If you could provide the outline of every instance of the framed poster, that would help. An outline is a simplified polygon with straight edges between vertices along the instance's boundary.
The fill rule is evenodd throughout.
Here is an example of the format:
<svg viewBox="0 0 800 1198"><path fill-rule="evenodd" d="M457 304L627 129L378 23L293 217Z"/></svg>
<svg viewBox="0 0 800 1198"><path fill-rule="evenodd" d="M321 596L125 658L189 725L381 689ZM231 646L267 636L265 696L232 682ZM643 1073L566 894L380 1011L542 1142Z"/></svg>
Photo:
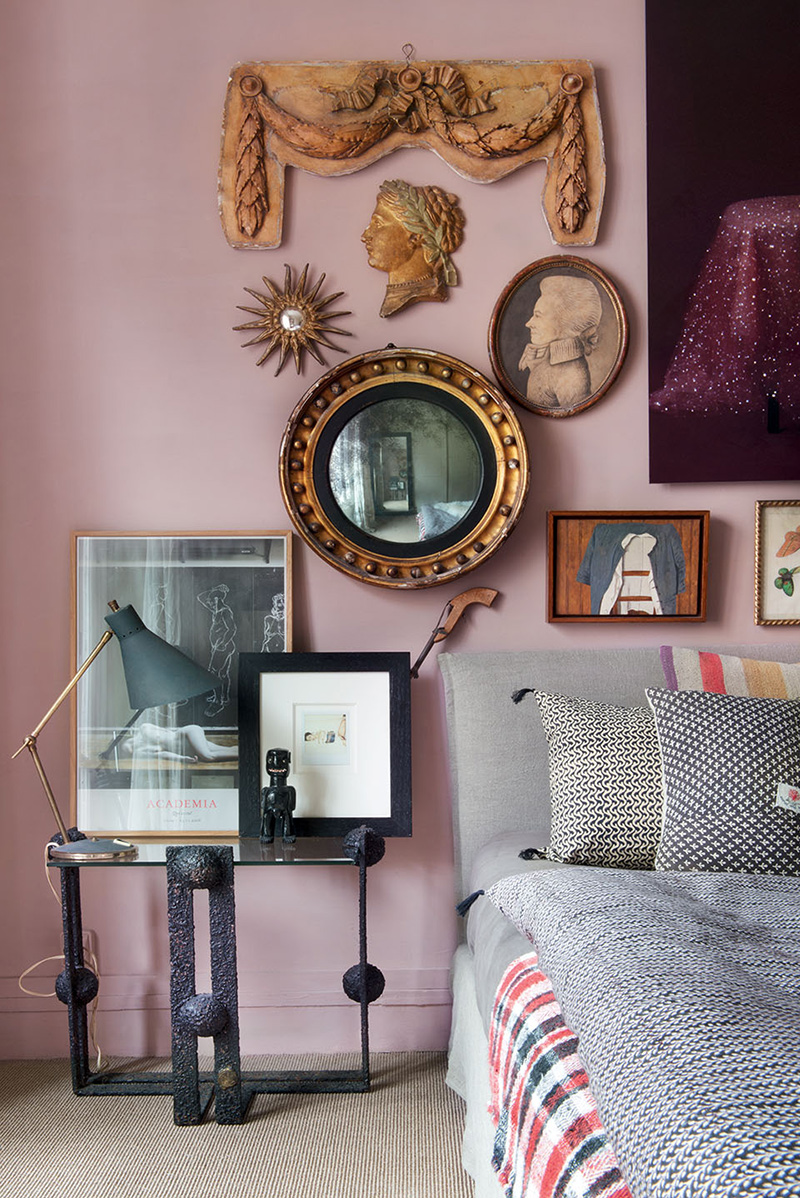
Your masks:
<svg viewBox="0 0 800 1198"><path fill-rule="evenodd" d="M240 836L258 838L261 828L261 794L270 783L265 760L270 749L283 748L291 754L288 783L296 788L295 828L298 836L341 836L362 823L384 836L411 836L410 661L408 653L295 653L276 656L253 653L240 656L239 681L240 739Z"/></svg>
<svg viewBox="0 0 800 1198"><path fill-rule="evenodd" d="M125 732L131 716L118 644L110 643L80 680L72 701L72 819L86 834L171 837L238 835L239 736L238 731L238 658L243 650L279 655L291 649L291 535L285 532L127 533L78 532L73 536L73 667L84 661L107 628L104 618L111 600L134 607L147 627L217 677L219 685L206 695L144 711Z"/></svg>
<svg viewBox="0 0 800 1198"><path fill-rule="evenodd" d="M494 309L489 330L489 351L496 378L511 398L540 415L563 417L574 415L593 405L608 391L622 368L628 345L628 320L621 297L613 282L594 264L573 256L555 256L535 261L518 273L504 289Z"/></svg>
<svg viewBox="0 0 800 1198"><path fill-rule="evenodd" d="M800 625L800 500L776 500L772 501L757 501L755 521L755 623L763 625Z"/></svg>
<svg viewBox="0 0 800 1198"><path fill-rule="evenodd" d="M708 511L642 512L611 511L557 512L548 512L548 621L619 622L683 620L703 621L706 613L707 569L709 515Z"/></svg>

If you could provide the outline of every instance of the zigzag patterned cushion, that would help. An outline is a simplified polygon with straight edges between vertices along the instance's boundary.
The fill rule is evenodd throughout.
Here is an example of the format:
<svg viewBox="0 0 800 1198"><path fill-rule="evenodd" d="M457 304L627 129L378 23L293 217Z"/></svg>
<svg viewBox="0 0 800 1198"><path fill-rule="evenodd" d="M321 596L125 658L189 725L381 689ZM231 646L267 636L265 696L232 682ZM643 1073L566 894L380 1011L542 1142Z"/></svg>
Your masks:
<svg viewBox="0 0 800 1198"><path fill-rule="evenodd" d="M800 701L734 696L690 690L681 692L647 688L645 692L654 714L663 764L664 812L662 833L655 868L666 870L728 871L771 874L800 874L800 738Z"/></svg>
<svg viewBox="0 0 800 1198"><path fill-rule="evenodd" d="M661 761L653 717L647 708L626 708L580 698L534 691L547 739L552 812L551 839L546 854L549 859L575 864L628 868L652 868L660 833L662 797L661 790Z"/></svg>

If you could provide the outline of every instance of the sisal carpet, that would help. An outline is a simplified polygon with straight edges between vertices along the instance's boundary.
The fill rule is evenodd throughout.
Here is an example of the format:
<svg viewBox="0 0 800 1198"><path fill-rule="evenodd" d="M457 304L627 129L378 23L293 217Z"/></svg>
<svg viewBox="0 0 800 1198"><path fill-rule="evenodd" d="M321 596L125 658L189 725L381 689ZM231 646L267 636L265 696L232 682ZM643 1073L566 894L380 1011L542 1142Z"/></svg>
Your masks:
<svg viewBox="0 0 800 1198"><path fill-rule="evenodd" d="M0 1195L4 1198L472 1198L472 1183L459 1164L464 1104L444 1083L445 1057L441 1052L372 1053L370 1093L255 1095L245 1125L220 1127L212 1120L192 1128L173 1125L171 1096L77 1097L72 1093L69 1061L0 1061ZM357 1067L349 1057L249 1057L241 1063L245 1069ZM122 1070L158 1068L164 1062L114 1062Z"/></svg>

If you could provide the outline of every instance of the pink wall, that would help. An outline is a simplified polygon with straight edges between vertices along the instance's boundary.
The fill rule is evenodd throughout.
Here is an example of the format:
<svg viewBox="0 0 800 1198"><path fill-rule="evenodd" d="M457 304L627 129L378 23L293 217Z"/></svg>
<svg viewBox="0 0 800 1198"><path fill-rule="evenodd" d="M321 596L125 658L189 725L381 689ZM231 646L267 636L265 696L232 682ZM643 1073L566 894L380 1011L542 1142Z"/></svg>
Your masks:
<svg viewBox="0 0 800 1198"><path fill-rule="evenodd" d="M97 0L7 0L1 20L3 316L0 326L3 391L3 711L2 871L5 915L0 960L1 1056L64 1055L67 1015L57 1000L23 997L15 979L31 962L60 950L60 915L46 884L41 858L51 822L29 762L7 760L69 674L69 543L72 530L272 529L289 527L277 481L277 448L287 417L318 371L258 369L233 330L246 285L258 287L263 273L281 280L284 262L327 272L326 287L346 292L348 355L394 343L441 349L489 372L485 337L494 302L506 283L524 264L554 252L539 207L543 168L535 165L493 186L470 185L429 153L407 151L360 174L328 181L290 171L285 244L272 252L236 252L226 245L217 216L215 186L222 105L228 71L237 61L396 58L409 40L426 59L587 57L596 64L609 168L608 197L598 244L580 252L612 275L626 298L632 331L629 359L611 395L574 421L548 421L521 411L533 464L528 508L507 547L468 580L501 591L494 609L471 615L451 647L470 650L572 645L656 643L659 635L644 627L548 626L544 618L545 513L548 508L711 508L709 623L680 630L684 643L790 637L794 630L755 630L752 621L753 500L796 497L792 485L651 486L647 474L646 275L643 5L640 0L503 0L465 7L459 0L408 0L399 9L353 0L275 6L244 0L136 0L122 6ZM448 1030L447 966L456 934L444 737L438 672L431 658L414 686L414 838L390 843L384 862L370 874L370 956L387 975L387 996L373 1010L373 1044L377 1049L442 1047ZM237 882L244 1051L355 1047L357 1011L340 996L339 976L354 960L354 871L311 870L293 877L249 870ZM168 985L163 874L144 870L116 877L101 869L83 880L85 922L96 938L103 978L100 1035L106 1052L168 1052ZM369 268L360 239L381 180L396 176L457 191L469 222L457 259L462 281L446 305L419 305L387 321L377 317L386 278ZM418 653L445 602L464 585L398 595L357 583L332 570L296 541L294 644L300 650L406 650ZM59 795L68 794L68 717L61 711L40 745Z"/></svg>

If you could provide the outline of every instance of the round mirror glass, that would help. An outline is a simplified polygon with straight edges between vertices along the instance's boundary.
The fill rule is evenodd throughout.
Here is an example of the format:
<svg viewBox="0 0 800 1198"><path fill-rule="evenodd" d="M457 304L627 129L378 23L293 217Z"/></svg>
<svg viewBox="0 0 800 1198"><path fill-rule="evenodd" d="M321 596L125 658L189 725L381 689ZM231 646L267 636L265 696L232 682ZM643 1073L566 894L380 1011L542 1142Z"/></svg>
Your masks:
<svg viewBox="0 0 800 1198"><path fill-rule="evenodd" d="M287 332L297 332L304 326L304 314L300 309L293 307L282 308L280 315L280 324Z"/></svg>
<svg viewBox="0 0 800 1198"><path fill-rule="evenodd" d="M353 578L380 586L409 588L426 587L456 579L488 559L506 541L524 506L529 480L527 452L523 431L503 393L473 367L436 350L387 347L351 358L328 371L305 393L288 422L280 449L280 486L292 521L307 544L328 563Z"/></svg>
<svg viewBox="0 0 800 1198"><path fill-rule="evenodd" d="M395 398L365 407L343 426L332 447L329 462L329 484L333 498L346 519L362 532L381 541L408 544L435 537L453 528L471 511L482 490L483 468L481 455L472 432L458 416L440 404L414 398Z"/></svg>

